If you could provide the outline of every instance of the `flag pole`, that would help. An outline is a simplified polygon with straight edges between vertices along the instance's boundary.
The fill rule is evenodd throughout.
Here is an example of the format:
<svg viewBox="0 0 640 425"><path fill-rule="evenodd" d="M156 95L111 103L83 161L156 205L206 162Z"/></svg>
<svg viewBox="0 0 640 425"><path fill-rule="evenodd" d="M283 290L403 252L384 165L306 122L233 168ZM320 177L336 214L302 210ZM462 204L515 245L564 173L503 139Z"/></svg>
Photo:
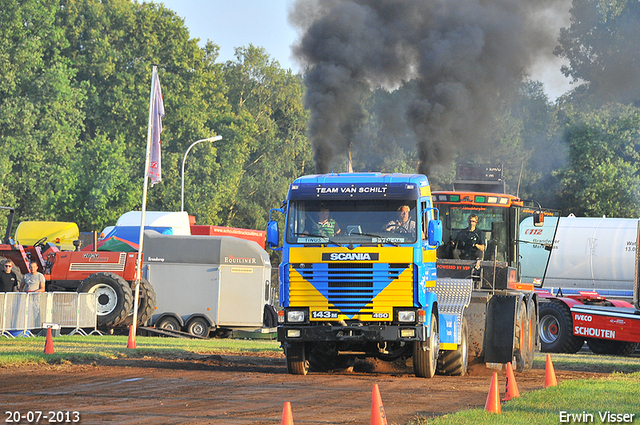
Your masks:
<svg viewBox="0 0 640 425"><path fill-rule="evenodd" d="M137 322L139 298L140 285L142 262L143 242L148 186L148 177L150 161L150 156L152 132L152 119L155 83L156 83L157 65L152 65L152 72L150 98L149 113L147 141L144 176L143 192L139 238L139 244L136 265L136 273L135 290L133 311L132 334L135 340L137 329Z"/></svg>

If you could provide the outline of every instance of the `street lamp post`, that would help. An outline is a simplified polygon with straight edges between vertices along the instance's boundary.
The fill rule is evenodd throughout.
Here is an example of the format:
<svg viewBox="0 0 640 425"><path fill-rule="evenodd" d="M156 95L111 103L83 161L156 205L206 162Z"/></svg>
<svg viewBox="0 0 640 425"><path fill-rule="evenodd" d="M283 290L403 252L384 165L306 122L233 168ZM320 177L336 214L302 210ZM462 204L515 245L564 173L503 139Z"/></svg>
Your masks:
<svg viewBox="0 0 640 425"><path fill-rule="evenodd" d="M199 140L191 144L186 151L182 163L182 171L181 175L182 179L181 190L181 211L184 211L184 181L185 163L187 155L193 146L201 142L213 142L221 140L223 136L215 136L208 138Z"/></svg>

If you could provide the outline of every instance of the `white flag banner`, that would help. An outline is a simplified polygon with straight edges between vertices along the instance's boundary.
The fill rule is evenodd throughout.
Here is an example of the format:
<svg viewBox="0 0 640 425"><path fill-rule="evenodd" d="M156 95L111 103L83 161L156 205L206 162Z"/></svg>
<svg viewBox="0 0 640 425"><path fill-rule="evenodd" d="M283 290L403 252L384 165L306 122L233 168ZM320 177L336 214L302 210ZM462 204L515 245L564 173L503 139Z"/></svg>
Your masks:
<svg viewBox="0 0 640 425"><path fill-rule="evenodd" d="M148 175L150 179L151 186L160 182L162 177L161 170L161 146L160 135L162 131L162 120L165 114L161 89L158 74L154 67L152 97L150 112L151 132L150 155Z"/></svg>

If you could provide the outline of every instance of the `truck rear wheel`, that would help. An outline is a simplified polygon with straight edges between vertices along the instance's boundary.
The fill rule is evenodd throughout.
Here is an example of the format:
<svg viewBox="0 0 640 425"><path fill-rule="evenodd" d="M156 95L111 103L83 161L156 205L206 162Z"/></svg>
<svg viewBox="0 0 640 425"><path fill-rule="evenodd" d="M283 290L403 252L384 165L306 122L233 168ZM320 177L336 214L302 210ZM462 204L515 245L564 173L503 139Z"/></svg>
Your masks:
<svg viewBox="0 0 640 425"><path fill-rule="evenodd" d="M540 334L542 351L546 352L569 353L575 353L580 350L584 343L583 339L573 335L572 330L572 318L570 310L566 304L559 302L552 301L541 303L540 309Z"/></svg>
<svg viewBox="0 0 640 425"><path fill-rule="evenodd" d="M115 326L121 324L127 317L133 305L133 295L129 284L121 277L113 273L100 272L87 277L78 288L78 292L85 293L95 293L97 296L97 318L98 326Z"/></svg>
<svg viewBox="0 0 640 425"><path fill-rule="evenodd" d="M432 378L435 374L438 360L439 342L438 325L435 317L432 313L431 318L430 334L426 342L417 341L414 343L413 356L413 363L414 373L416 377Z"/></svg>
<svg viewBox="0 0 640 425"><path fill-rule="evenodd" d="M444 350L439 355L438 362L438 368L437 372L444 375L463 376L467 373L468 363L468 330L467 319L463 317L461 333L461 342L455 351Z"/></svg>
<svg viewBox="0 0 640 425"><path fill-rule="evenodd" d="M285 347L285 351L287 370L289 374L300 375L306 375L309 370L309 362L306 355L304 343L288 343Z"/></svg>
<svg viewBox="0 0 640 425"><path fill-rule="evenodd" d="M596 354L602 354L613 355L628 356L632 354L636 351L638 344L630 342L618 341L605 340L592 338L588 338L587 341L588 346L591 351Z"/></svg>

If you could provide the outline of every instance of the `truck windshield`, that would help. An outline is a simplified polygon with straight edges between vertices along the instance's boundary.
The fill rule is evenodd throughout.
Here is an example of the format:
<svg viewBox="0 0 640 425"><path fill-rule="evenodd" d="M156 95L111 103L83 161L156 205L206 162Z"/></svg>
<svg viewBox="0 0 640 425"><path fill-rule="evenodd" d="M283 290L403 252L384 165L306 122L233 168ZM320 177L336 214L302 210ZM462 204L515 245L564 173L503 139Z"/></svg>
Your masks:
<svg viewBox="0 0 640 425"><path fill-rule="evenodd" d="M416 214L416 200L373 200L342 200L336 201L296 200L289 203L286 238L288 243L295 244L319 244L334 243L339 245L346 244L404 244L416 242L417 237Z"/></svg>
<svg viewBox="0 0 640 425"><path fill-rule="evenodd" d="M469 229L471 220L477 219L474 231L477 235L474 244L484 245L484 251L482 259L487 260L507 261L508 247L508 231L507 227L509 210L507 208L484 206L480 207L470 206L460 206L438 205L443 223L443 244L438 250L438 258L445 258L476 259L471 257L478 250L473 250L464 234Z"/></svg>

